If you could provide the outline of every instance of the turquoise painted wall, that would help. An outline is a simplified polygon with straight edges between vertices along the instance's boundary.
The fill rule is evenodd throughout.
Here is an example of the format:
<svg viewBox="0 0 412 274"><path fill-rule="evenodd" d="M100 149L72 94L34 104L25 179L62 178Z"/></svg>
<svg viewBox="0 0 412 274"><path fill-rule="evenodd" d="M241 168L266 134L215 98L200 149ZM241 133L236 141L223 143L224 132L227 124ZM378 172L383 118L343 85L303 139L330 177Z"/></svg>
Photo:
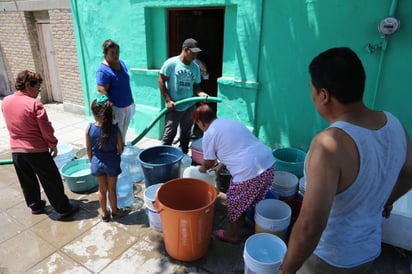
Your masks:
<svg viewBox="0 0 412 274"><path fill-rule="evenodd" d="M349 46L357 52L364 63L367 74L365 101L368 106L391 111L403 121L408 130L412 132L411 87L408 80L412 72L412 27L412 0L381 0L378 6L375 0L316 0L299 1L295 0L263 0L189 1L169 0L157 1L123 0L113 1L91 0L85 1L71 0L83 90L87 107L96 93L94 74L103 57L100 46L106 38L117 40L121 48L121 56L130 70L132 87L137 106L137 112L131 126L138 134L153 120L164 105L157 86L158 70L167 56L166 9L170 7L194 7L225 6L225 26L222 76L218 81L218 96L223 98L223 103L218 105L218 115L239 119L247 126L264 142L274 148L280 146L293 146L307 149L312 136L328 125L314 110L310 98L308 65L312 58L321 51L333 46ZM380 20L392 14L401 20L401 29L386 40L381 37L377 29ZM163 127L162 120L147 135L151 137L159 137Z"/></svg>
<svg viewBox="0 0 412 274"><path fill-rule="evenodd" d="M268 140L271 146L284 145L289 146L307 147L311 137L328 124L317 114L311 104L309 84L308 65L312 58L320 52L330 47L341 46L349 46L357 52L365 65L367 76L365 99L367 105L374 108L389 110L398 116L410 131L412 130L411 85L408 80L412 73L412 5L412 1L380 1L378 6L374 0L352 1L325 0L311 1L283 1L264 1L264 13L262 23L262 38L259 73L260 93L257 102L256 122L258 135L261 139ZM380 20L392 14L401 20L401 28L385 42L376 28ZM378 49L387 42L387 51Z"/></svg>

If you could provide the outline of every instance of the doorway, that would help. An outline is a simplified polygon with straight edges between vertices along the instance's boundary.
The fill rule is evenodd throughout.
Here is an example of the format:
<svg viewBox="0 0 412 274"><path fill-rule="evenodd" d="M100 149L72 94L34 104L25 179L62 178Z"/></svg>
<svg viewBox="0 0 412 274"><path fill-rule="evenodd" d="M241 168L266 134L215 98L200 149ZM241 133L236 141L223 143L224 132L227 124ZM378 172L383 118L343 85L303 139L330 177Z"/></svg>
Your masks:
<svg viewBox="0 0 412 274"><path fill-rule="evenodd" d="M218 88L217 80L222 74L223 48L224 20L224 7L210 7L206 8L174 9L168 9L168 56L171 57L180 54L183 41L187 38L193 38L197 40L202 51L197 57L206 65L209 75L208 79L203 79L201 85L203 90L211 96L216 97ZM210 105L216 110L216 102Z"/></svg>
<svg viewBox="0 0 412 274"><path fill-rule="evenodd" d="M4 62L2 53L2 49L0 47L0 97L3 97L11 94L12 92L9 85L9 80L7 76L7 74L6 67Z"/></svg>
<svg viewBox="0 0 412 274"><path fill-rule="evenodd" d="M37 27L39 35L41 56L44 70L45 72L45 80L46 88L48 92L48 101L59 102L63 101L62 95L60 90L58 73L57 66L57 62L53 45L52 35L52 31L51 27L49 23L38 22Z"/></svg>

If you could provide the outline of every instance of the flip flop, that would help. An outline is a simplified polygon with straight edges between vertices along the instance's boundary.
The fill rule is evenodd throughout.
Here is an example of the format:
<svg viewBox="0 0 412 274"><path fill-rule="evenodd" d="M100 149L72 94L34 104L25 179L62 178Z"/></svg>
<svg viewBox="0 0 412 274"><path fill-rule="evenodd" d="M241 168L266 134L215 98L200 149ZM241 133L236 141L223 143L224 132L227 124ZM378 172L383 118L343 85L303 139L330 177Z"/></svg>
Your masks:
<svg viewBox="0 0 412 274"><path fill-rule="evenodd" d="M225 230L222 229L214 231L213 235L218 239L222 241L227 242L233 244L238 244L240 243L240 239L236 240L229 238L225 237L224 235L224 231Z"/></svg>

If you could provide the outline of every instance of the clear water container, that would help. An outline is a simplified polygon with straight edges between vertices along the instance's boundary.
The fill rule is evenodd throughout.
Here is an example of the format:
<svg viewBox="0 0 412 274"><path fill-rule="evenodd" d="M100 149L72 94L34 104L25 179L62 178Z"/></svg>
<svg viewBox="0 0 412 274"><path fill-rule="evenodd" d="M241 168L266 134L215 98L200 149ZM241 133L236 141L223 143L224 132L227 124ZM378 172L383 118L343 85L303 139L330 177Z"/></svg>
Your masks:
<svg viewBox="0 0 412 274"><path fill-rule="evenodd" d="M125 147L123 152L121 156L121 165L122 173L128 175L133 182L138 182L142 180L143 178L142 170L137 158L139 153L140 153L141 149L132 145L129 142Z"/></svg>
<svg viewBox="0 0 412 274"><path fill-rule="evenodd" d="M117 182L116 188L117 200L117 204L118 208L127 208L131 207L134 202L133 187L133 182L130 177L122 173L122 174L119 175Z"/></svg>
<svg viewBox="0 0 412 274"><path fill-rule="evenodd" d="M180 170L180 178L183 178L183 174L186 169L186 168L190 167L192 163L192 159L189 155L185 154L183 154L183 157L181 161Z"/></svg>

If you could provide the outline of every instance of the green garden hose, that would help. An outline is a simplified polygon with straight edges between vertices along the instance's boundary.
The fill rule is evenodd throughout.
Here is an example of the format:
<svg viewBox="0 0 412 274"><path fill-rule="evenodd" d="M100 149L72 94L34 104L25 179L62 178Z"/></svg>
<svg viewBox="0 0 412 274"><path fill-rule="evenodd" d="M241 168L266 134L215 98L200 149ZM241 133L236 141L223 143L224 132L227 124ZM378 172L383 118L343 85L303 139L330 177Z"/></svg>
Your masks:
<svg viewBox="0 0 412 274"><path fill-rule="evenodd" d="M175 106L177 106L181 104L192 102L212 102L219 103L223 100L221 98L208 96L202 97L198 96L200 97L193 97L180 100L176 102L175 101ZM156 123L168 110L167 108L163 108L159 113L155 119L143 130L143 132L138 135L130 144L134 145L142 139L147 133Z"/></svg>

